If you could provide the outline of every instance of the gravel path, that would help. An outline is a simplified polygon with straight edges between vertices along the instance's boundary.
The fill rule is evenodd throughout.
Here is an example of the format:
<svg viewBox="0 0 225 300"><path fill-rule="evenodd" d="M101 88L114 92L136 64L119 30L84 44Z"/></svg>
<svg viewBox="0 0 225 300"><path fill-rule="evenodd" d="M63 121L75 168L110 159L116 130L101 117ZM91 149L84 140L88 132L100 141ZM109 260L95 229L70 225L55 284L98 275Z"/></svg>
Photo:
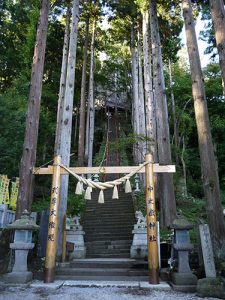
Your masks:
<svg viewBox="0 0 225 300"><path fill-rule="evenodd" d="M171 291L155 291L137 288L114 288L110 287L94 288L69 287L63 286L58 289L34 288L8 287L0 285L0 300L37 300L41 299L52 300L105 300L175 300L202 300L204 299L213 300L218 298L200 298L193 294L189 294L179 293Z"/></svg>

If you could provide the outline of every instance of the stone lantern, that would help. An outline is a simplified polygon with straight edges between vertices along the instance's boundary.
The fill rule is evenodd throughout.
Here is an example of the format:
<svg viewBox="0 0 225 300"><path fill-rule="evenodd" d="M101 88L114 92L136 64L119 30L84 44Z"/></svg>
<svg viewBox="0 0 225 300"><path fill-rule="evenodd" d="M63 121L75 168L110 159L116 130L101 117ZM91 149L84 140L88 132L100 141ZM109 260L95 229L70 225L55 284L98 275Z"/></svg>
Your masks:
<svg viewBox="0 0 225 300"><path fill-rule="evenodd" d="M173 247L172 252L172 261L175 257L175 253L177 253L178 261L177 272L173 272L171 277L172 281L172 285L175 290L187 292L192 292L196 290L197 278L192 272L189 265L189 251L193 250L193 245L190 243L189 230L193 228L193 225L188 222L183 216L179 215L173 222L170 228L174 230Z"/></svg>
<svg viewBox="0 0 225 300"><path fill-rule="evenodd" d="M22 215L20 219L17 220L13 223L7 226L8 229L15 229L14 242L10 244L10 248L15 250L15 261L12 272L5 275L5 281L9 283L26 283L32 280L33 274L27 270L27 258L29 250L34 248L34 244L32 241L32 231L39 229L39 226L35 224L35 222L30 218L30 214L26 209Z"/></svg>

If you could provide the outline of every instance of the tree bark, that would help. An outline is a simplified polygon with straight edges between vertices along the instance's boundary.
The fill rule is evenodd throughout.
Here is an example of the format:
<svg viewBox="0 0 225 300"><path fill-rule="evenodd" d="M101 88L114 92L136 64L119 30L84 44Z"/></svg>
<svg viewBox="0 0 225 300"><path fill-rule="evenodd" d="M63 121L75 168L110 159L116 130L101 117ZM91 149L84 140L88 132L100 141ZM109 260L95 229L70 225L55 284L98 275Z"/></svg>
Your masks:
<svg viewBox="0 0 225 300"><path fill-rule="evenodd" d="M225 16L224 1L222 0L210 0L210 6L213 24L214 29L215 33L216 43L219 57L219 61L221 70L221 74L223 82L223 86L224 94L225 96Z"/></svg>
<svg viewBox="0 0 225 300"><path fill-rule="evenodd" d="M171 164L171 156L170 141L169 126L168 117L167 100L166 96L165 87L162 58L160 37L159 34L159 29L157 15L157 11L156 0L150 0L150 12L151 34L152 47L153 67L153 81L155 92L156 106L157 128L157 140L158 148L159 164ZM176 215L176 207L172 174L166 173L162 173L159 177L159 186L161 205L160 203L161 215L161 227L168 227L173 221Z"/></svg>
<svg viewBox="0 0 225 300"><path fill-rule="evenodd" d="M88 100L90 104L90 120L89 127L90 125L89 132L89 136L88 157L88 167L92 167L93 153L94 134L95 114L95 110L94 91L94 60L95 34L95 30L96 22L94 19L92 32L91 51L90 71L89 85L89 89Z"/></svg>
<svg viewBox="0 0 225 300"><path fill-rule="evenodd" d="M70 28L69 30L70 20L70 10L68 6L67 10L65 31L63 49L62 62L61 71L60 82L60 86L58 102L57 118L56 129L55 140L55 144L54 151L57 156L60 152L60 148L61 142L60 137L61 139L62 122L65 93L66 83L67 68L68 60L68 54L69 38L69 34Z"/></svg>
<svg viewBox="0 0 225 300"><path fill-rule="evenodd" d="M205 92L204 81L201 68L200 59L192 11L191 2L190 0L183 0L182 3L183 14L185 25L187 44L190 66L192 82L192 90L196 122L197 126L199 147L203 182L204 193L207 201L207 211L209 226L211 232L215 253L218 258L221 254L220 249L225 243L225 229L224 220L220 198L219 178L212 140Z"/></svg>
<svg viewBox="0 0 225 300"><path fill-rule="evenodd" d="M131 29L131 44L132 64L132 97L133 97L132 101L133 119L133 124L134 132L137 136L139 133L139 125L138 100L139 95L138 88L138 56L137 49L135 43L135 38L134 23L132 20ZM138 164L138 152L137 145L134 145L134 159L136 164ZM134 143L137 144L139 143Z"/></svg>
<svg viewBox="0 0 225 300"><path fill-rule="evenodd" d="M156 129L156 117L155 104L153 92L152 77L150 42L149 38L150 36L149 11L145 10L142 14L142 20L143 40L143 44L144 66L144 84L145 94L146 126L146 130L147 138L152 141L147 143L147 150L153 154L154 160L156 163L158 160L157 154Z"/></svg>
<svg viewBox="0 0 225 300"><path fill-rule="evenodd" d="M182 148L181 159L183 171L183 175L182 192L182 196L186 197L188 196L187 189L187 179L186 168L186 164L184 159L185 149L185 139L183 135L182 140L182 144L183 144Z"/></svg>
<svg viewBox="0 0 225 300"><path fill-rule="evenodd" d="M32 169L35 165L36 161L36 152L38 135L39 119L43 77L44 67L45 54L47 35L48 22L49 2L48 0L42 0L41 4L39 21L37 31L32 68L30 90L29 95L28 110L26 120L26 125L24 141L23 150L20 166L19 174L20 180L18 197L17 204L16 214L16 218L20 218L21 215L24 209L31 210L31 207L33 195L34 175L32 175Z"/></svg>
<svg viewBox="0 0 225 300"><path fill-rule="evenodd" d="M138 105L139 121L139 134L143 136L144 137L146 137L146 130L145 111L145 101L144 94L143 79L143 75L142 66L143 68L142 59L142 54L140 42L140 35L138 31L138 63L139 71L138 75L139 79L139 101ZM139 144L139 156L138 154L139 163L142 163L144 160L146 152L146 143L142 140L140 140L138 144Z"/></svg>
<svg viewBox="0 0 225 300"><path fill-rule="evenodd" d="M173 119L174 138L174 142L177 149L178 147L178 131L177 126L176 111L174 95L173 88L173 80L172 71L172 67L170 59L169 60L169 83L171 91L170 93L171 97L171 104ZM177 165L179 162L180 161L177 161Z"/></svg>
<svg viewBox="0 0 225 300"><path fill-rule="evenodd" d="M76 52L77 46L77 33L78 29L79 9L79 0L73 0L72 17L72 23L70 37L68 59L68 63L66 81L65 97L64 102L61 133L60 142L60 154L62 158L62 162L65 166L69 166L70 162L71 138L72 125L73 107L74 90L75 76ZM62 249L62 241L63 219L67 209L68 185L69 175L62 175L61 178L60 198L59 215L59 229L58 233L57 256L61 255Z"/></svg>
<svg viewBox="0 0 225 300"><path fill-rule="evenodd" d="M87 62L87 54L88 46L89 26L89 18L87 18L86 21L86 26L85 41L83 59L82 77L81 88L80 108L80 112L79 131L78 152L78 165L83 167L84 163L84 150L85 130L85 118L86 90L86 82Z"/></svg>

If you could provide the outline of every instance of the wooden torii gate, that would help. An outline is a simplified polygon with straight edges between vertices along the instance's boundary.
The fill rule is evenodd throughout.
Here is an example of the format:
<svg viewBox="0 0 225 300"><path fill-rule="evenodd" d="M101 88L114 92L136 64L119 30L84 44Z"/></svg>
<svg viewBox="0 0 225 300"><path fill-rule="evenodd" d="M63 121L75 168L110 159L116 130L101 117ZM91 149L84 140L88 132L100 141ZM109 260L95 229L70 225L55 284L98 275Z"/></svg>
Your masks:
<svg viewBox="0 0 225 300"><path fill-rule="evenodd" d="M153 173L175 173L175 165L161 165L153 163L153 156L150 154L146 154L145 159L146 165L136 173L145 173L146 180L146 210L147 234L148 256L149 279L149 283L154 284L159 284L159 278L158 249L157 241L156 222L156 208L155 199L154 178ZM60 184L60 176L70 174L65 169L60 166L61 162L61 156L55 156L53 165L46 168L34 168L33 173L41 175L52 175L52 184L48 230L46 253L44 278L44 282L47 283L54 282L55 272L56 250L58 227L58 216ZM110 166L108 167L104 167L104 174L117 174L130 173L136 170L137 166ZM77 175L86 174L98 174L102 172L98 167L70 167L69 170Z"/></svg>

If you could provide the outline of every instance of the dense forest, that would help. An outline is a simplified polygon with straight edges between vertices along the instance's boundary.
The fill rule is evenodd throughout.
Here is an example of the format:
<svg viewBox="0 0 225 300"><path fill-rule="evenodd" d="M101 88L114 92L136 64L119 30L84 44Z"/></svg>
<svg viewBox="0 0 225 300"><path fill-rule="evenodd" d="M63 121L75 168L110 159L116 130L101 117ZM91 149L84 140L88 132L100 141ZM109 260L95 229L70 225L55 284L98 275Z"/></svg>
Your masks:
<svg viewBox="0 0 225 300"><path fill-rule="evenodd" d="M167 1L123 0L117 1L91 0L83 1L37 0L31 1L3 0L0 5L0 174L6 174L11 178L20 176L21 180L18 202L18 215L25 208L31 209L31 204L42 202L41 198L48 198L52 178L35 178L34 198L31 187L33 179L30 172L32 167L44 165L53 159L54 154L61 154L64 165L83 166L99 166L104 157L104 150L107 143L108 151L120 151L120 164L132 165L142 163L145 152L152 151L155 161L164 164L176 164L176 175L166 175L159 179L162 226L169 226L176 213L176 203L179 208L179 200L189 204L204 200L204 206L215 241L221 246L225 239L225 231L222 208L225 203L225 125L224 118L225 110L224 91L225 69L225 46L224 7L221 0L190 1ZM107 101L117 106L120 120L120 131L117 141L107 142L107 124L110 105ZM201 69L196 37L194 29L194 20L204 20L204 26L199 37L207 43L205 53L211 57L207 65ZM68 177L62 185L61 198L67 198L68 184ZM187 48L181 36L182 29L185 25ZM218 18L218 9L224 17Z"/></svg>

